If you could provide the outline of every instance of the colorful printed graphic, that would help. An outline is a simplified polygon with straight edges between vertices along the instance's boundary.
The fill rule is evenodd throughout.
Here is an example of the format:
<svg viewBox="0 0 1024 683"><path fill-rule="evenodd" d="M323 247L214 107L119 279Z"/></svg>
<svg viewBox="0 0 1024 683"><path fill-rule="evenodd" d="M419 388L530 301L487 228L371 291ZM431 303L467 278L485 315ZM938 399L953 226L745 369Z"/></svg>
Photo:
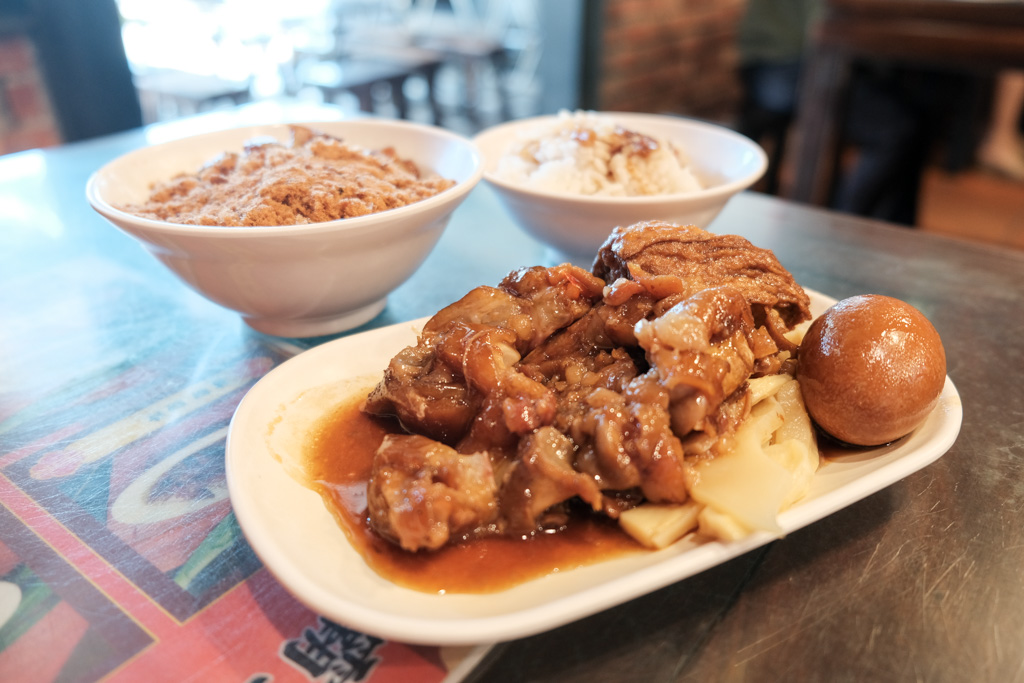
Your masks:
<svg viewBox="0 0 1024 683"><path fill-rule="evenodd" d="M14 405L0 397L0 681L177 681L181 680L437 682L445 679L450 669L441 650L390 643L328 621L296 602L264 569L244 539L232 513L224 475L225 440L231 416L248 389L269 370L302 348L246 332L221 344L196 340L170 325L168 338L149 340L145 356L125 358L98 349L94 365L65 368L64 381L43 383L35 400Z"/></svg>

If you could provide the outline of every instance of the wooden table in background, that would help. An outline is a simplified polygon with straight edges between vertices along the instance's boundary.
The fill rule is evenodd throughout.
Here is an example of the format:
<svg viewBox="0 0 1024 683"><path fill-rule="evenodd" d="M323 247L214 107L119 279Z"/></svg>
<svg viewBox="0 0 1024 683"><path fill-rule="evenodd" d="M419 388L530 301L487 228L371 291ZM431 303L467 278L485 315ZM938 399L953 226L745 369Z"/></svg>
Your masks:
<svg viewBox="0 0 1024 683"><path fill-rule="evenodd" d="M960 439L937 463L790 536L657 592L552 631L492 647L480 663L468 652L382 642L323 620L289 596L259 563L235 523L224 481L224 437L234 408L252 383L281 361L325 340L276 339L252 332L237 317L184 288L144 251L87 206L83 189L90 172L127 150L186 132L170 124L51 149L0 157L0 613L0 681L409 681L538 681L591 683L633 681L1024 681L1024 395L1019 377L1024 360L1024 255L946 239L748 193L736 197L712 227L772 249L803 285L837 298L872 292L900 297L926 312L945 340L949 372L964 402ZM426 316L480 284L495 284L511 269L544 261L544 248L514 226L491 191L481 184L457 211L433 255L365 329ZM239 112L199 120L205 126L252 123Z"/></svg>

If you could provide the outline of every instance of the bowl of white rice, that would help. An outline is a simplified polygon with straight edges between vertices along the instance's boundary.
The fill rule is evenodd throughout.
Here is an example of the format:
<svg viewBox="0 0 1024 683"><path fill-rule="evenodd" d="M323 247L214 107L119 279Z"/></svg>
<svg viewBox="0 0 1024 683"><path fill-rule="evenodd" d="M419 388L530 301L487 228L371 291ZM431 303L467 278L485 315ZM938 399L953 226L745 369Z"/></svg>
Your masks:
<svg viewBox="0 0 1024 683"><path fill-rule="evenodd" d="M710 123L676 116L614 112L564 111L559 114L529 118L497 125L478 134L474 139L484 158L484 178L520 227L552 249L551 259L587 264L615 226L656 219L708 228L732 196L754 184L764 173L768 162L764 151L751 140L727 128Z"/></svg>

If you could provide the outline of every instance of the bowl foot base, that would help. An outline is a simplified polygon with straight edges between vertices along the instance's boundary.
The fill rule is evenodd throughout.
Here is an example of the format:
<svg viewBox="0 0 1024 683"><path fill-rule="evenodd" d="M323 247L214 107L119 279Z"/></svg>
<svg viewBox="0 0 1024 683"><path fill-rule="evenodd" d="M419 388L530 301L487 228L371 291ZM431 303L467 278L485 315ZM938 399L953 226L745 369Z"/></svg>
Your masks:
<svg viewBox="0 0 1024 683"><path fill-rule="evenodd" d="M386 298L352 311L320 317L288 319L278 319L243 317L244 322L256 331L273 336L301 338L335 334L355 328L373 319L385 308Z"/></svg>

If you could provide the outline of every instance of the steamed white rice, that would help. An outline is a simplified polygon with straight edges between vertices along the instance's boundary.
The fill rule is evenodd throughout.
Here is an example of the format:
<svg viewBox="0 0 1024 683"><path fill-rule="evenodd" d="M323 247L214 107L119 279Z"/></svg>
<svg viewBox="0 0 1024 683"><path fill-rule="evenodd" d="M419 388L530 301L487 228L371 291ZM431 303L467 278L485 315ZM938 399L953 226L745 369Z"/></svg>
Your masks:
<svg viewBox="0 0 1024 683"><path fill-rule="evenodd" d="M682 150L671 141L621 127L612 118L588 111L562 111L556 120L525 132L499 161L494 174L501 180L533 189L576 194L610 196L638 196L693 192L703 188L703 184L691 168Z"/></svg>

